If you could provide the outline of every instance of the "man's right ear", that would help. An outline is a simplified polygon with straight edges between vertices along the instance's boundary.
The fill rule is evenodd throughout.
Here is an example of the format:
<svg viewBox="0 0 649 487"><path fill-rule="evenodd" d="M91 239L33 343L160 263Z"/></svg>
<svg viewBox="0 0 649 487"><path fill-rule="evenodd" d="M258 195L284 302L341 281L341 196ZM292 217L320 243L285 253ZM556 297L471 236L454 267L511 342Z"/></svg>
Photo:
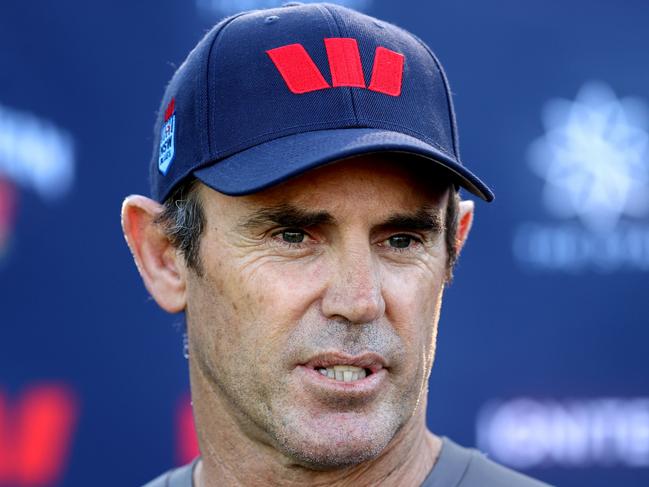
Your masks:
<svg viewBox="0 0 649 487"><path fill-rule="evenodd" d="M151 199L136 194L126 197L122 205L121 218L123 232L145 286L148 291L162 309L171 313L176 313L184 310L186 303L186 268L181 254L175 249L166 235L161 225L155 222L156 217L163 211L163 206Z"/></svg>

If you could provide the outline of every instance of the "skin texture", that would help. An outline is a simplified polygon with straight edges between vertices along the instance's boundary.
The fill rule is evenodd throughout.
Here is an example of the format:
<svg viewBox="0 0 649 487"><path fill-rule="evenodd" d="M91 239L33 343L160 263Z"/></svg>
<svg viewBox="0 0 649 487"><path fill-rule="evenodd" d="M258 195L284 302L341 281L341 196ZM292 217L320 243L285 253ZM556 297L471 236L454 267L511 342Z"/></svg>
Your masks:
<svg viewBox="0 0 649 487"><path fill-rule="evenodd" d="M448 195L445 181L430 181L416 166L374 156L365 156L325 166L253 195L231 198L202 185L199 190L207 221L199 252L204 272L200 277L190 270L153 221L162 207L149 199L136 195L125 200L122 216L124 232L146 286L161 307L170 312L185 310L188 327L192 397L202 459L195 473L195 485L419 485L431 469L440 450L440 440L425 428L427 382L434 359L437 327L445 281L447 256L442 222ZM380 363L380 369L359 384L344 387L318 375L308 364L322 356L341 364L360 357ZM462 246L472 222L472 203L461 202L457 242Z"/></svg>

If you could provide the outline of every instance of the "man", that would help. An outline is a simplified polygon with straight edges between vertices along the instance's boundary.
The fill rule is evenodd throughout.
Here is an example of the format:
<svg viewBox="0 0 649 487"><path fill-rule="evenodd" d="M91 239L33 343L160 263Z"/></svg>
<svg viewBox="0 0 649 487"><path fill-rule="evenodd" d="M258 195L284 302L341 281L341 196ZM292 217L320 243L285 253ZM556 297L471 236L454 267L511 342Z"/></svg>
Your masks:
<svg viewBox="0 0 649 487"><path fill-rule="evenodd" d="M201 456L187 466L160 476L148 486L290 485L537 486L542 484L490 462L482 455L429 432L425 423L428 378L433 363L442 292L471 226L474 205L457 197L458 185L490 202L493 193L460 163L454 115L447 81L437 60L421 41L399 28L348 9L328 4L291 4L281 8L243 13L222 21L206 35L175 74L164 95L156 130L155 152L151 168L152 199L130 195L121 208L124 233L148 291L166 312L185 312L193 409Z"/></svg>

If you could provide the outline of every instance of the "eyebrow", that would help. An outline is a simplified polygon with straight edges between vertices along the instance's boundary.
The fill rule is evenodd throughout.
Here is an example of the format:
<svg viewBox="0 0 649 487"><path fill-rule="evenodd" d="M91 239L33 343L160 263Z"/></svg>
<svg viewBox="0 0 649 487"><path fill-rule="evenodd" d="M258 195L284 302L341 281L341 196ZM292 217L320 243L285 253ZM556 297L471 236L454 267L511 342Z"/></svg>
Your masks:
<svg viewBox="0 0 649 487"><path fill-rule="evenodd" d="M274 225L291 228L306 228L321 225L335 224L335 219L328 211L321 211L311 212L290 204L281 204L274 206L258 209L241 221L238 226L243 229L252 230L269 225ZM385 220L373 226L373 229L387 228L399 230L424 231L424 232L441 233L445 227L439 209L426 204L414 213L398 213L391 215Z"/></svg>
<svg viewBox="0 0 649 487"><path fill-rule="evenodd" d="M334 222L333 216L329 213L325 211L313 212L308 211L289 204L280 204L280 205L264 208L257 210L250 215L238 225L244 229L253 229L270 224L274 224L283 227L304 228L320 225L330 224Z"/></svg>
<svg viewBox="0 0 649 487"><path fill-rule="evenodd" d="M426 205L413 214L396 214L389 217L388 219L377 226L378 227L429 232L436 233L440 233L446 228L442 218L441 213L438 208Z"/></svg>

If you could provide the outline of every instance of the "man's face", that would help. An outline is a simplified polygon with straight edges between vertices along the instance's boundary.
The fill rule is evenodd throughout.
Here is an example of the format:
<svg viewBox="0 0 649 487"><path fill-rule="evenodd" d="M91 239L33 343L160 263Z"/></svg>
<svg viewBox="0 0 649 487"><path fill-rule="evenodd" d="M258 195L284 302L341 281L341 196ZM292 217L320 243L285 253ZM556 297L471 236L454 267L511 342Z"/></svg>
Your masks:
<svg viewBox="0 0 649 487"><path fill-rule="evenodd" d="M411 167L370 156L328 165L254 195L233 198L200 186L207 224L201 241L202 276L188 272L186 313L189 331L193 397L199 431L211 414L227 414L245 436L275 448L294 461L312 468L333 468L356 464L377 456L417 410L425 408L428 375L434 358L436 334L447 261L443 224L447 197L446 184L428 180ZM195 375L208 387L196 388ZM218 404L219 411L208 410Z"/></svg>

